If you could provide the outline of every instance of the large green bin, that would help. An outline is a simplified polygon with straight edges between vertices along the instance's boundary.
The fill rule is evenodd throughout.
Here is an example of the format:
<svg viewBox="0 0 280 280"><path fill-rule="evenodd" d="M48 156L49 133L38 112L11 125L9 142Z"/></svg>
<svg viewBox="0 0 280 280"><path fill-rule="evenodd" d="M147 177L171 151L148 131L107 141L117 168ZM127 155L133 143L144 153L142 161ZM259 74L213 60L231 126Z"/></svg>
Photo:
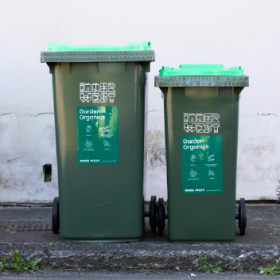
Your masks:
<svg viewBox="0 0 280 280"><path fill-rule="evenodd" d="M241 90L248 85L248 77L244 76L241 67L236 67L227 69L220 65L182 65L178 68L163 67L160 71L160 75L155 78L155 86L160 87L164 98L165 132L167 168L168 200L169 237L172 242L180 242L229 241L235 239L235 202L238 130L238 113L240 94Z"/></svg>
<svg viewBox="0 0 280 280"><path fill-rule="evenodd" d="M132 43L122 47L118 46L75 46L50 43L48 51L41 53L41 62L46 62L49 66L53 82L55 126L58 172L60 235L66 241L103 241L107 242L124 241L138 241L143 235L143 174L145 107L145 86L146 74L149 70L150 63L155 59L154 51L150 50L150 42Z"/></svg>

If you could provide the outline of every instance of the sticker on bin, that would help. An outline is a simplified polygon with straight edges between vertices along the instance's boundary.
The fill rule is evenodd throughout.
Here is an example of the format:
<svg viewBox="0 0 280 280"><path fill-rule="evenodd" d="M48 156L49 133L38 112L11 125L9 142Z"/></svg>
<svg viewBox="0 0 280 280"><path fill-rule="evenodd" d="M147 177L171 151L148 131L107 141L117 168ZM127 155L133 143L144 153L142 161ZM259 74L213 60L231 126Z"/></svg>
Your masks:
<svg viewBox="0 0 280 280"><path fill-rule="evenodd" d="M81 165L108 164L119 164L119 138L118 115L118 106L97 106L95 107L77 107L77 152L78 164Z"/></svg>
<svg viewBox="0 0 280 280"><path fill-rule="evenodd" d="M222 135L212 135L210 136L181 136L181 155L182 177L182 194L213 193L224 193L223 172L222 140Z"/></svg>

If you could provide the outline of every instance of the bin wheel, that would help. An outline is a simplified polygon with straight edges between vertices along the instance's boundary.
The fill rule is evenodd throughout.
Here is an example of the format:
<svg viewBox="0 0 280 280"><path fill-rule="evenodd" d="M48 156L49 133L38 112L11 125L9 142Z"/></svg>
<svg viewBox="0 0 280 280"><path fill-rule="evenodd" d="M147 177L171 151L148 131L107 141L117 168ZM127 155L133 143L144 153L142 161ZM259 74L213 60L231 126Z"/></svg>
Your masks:
<svg viewBox="0 0 280 280"><path fill-rule="evenodd" d="M164 202L163 198L159 198L158 205L158 233L159 235L163 235L163 232L165 228L165 209Z"/></svg>
<svg viewBox="0 0 280 280"><path fill-rule="evenodd" d="M239 223L240 235L245 235L245 230L247 226L247 220L246 209L245 200L244 198L240 198L238 211L239 217Z"/></svg>
<svg viewBox="0 0 280 280"><path fill-rule="evenodd" d="M151 232L154 233L156 232L156 215L157 213L156 196L151 196L150 207L150 222Z"/></svg>
<svg viewBox="0 0 280 280"><path fill-rule="evenodd" d="M59 210L59 197L55 197L53 202L52 217L52 223L53 231L56 235L59 231L60 227Z"/></svg>

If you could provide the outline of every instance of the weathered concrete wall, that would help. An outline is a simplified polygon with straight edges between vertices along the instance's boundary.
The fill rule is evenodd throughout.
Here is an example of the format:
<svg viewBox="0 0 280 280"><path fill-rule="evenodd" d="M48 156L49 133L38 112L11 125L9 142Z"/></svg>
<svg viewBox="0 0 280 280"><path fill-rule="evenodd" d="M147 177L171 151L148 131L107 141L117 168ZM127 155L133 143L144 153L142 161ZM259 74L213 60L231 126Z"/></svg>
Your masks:
<svg viewBox="0 0 280 280"><path fill-rule="evenodd" d="M280 148L278 142L280 127L280 118L275 114L260 114L256 115L240 115L239 132L238 167L237 174L237 197L248 197L251 199L261 199L274 198L276 194L276 186L279 186L280 174L280 159L279 161Z"/></svg>
<svg viewBox="0 0 280 280"><path fill-rule="evenodd" d="M280 38L280 20L278 14L280 4L278 0L259 1L249 0L224 1L218 0L177 0L171 1L163 0L121 1L59 0L40 1L30 0L13 0L3 2L1 7L0 30L2 41L0 45L0 179L0 201L36 202L49 201L57 194L57 182L51 76L46 65L40 63L40 52L46 50L48 42L68 42L74 44L123 44L133 42L150 40L156 53L156 62L151 64L151 71L148 75L149 116L148 127L146 193L148 199L151 194L166 197L166 170L165 161L163 105L159 88L154 88L153 79L163 65L174 67L184 63L221 63L228 67L240 65L245 69L245 74L250 76L250 87L241 92L237 190L237 198L242 197L249 199L276 199L275 191L278 184L280 163L278 143L279 129L279 101L280 86L278 74ZM51 163L53 167L52 181L44 184L42 166L46 163Z"/></svg>
<svg viewBox="0 0 280 280"><path fill-rule="evenodd" d="M43 114L27 115L5 114L0 117L0 145L1 149L0 170L0 202L48 202L57 192L57 176L54 127L54 117L52 112ZM52 163L52 181L44 183L43 165L46 163Z"/></svg>

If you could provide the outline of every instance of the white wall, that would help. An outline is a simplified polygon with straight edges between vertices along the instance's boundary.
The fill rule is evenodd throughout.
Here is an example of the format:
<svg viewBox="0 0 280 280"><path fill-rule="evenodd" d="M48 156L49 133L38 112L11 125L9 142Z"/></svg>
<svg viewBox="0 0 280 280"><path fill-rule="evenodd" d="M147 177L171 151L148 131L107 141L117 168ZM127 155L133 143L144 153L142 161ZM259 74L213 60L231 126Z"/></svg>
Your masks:
<svg viewBox="0 0 280 280"><path fill-rule="evenodd" d="M160 90L154 87L154 77L163 65L176 67L184 63L221 63L228 67L241 65L250 79L250 87L244 89L241 95L239 146L238 163L237 198L256 199L264 198L275 199L275 190L280 178L280 151L278 146L279 130L279 103L280 85L279 78L280 20L279 15L280 1L276 0L195 0L144 0L140 1L122 0L97 1L87 0L24 0L3 0L1 4L0 29L1 42L0 51L0 201L35 201L40 202L52 200L57 193L57 185L52 91L51 76L46 65L40 63L40 51L46 51L48 42L80 44L125 44L129 42L145 41L150 40L156 53L156 62L151 64L151 71L148 76L148 91L149 97L147 198L152 194L166 197L166 172L165 165L163 107ZM43 183L42 166L46 163L53 163L53 177L51 183Z"/></svg>

